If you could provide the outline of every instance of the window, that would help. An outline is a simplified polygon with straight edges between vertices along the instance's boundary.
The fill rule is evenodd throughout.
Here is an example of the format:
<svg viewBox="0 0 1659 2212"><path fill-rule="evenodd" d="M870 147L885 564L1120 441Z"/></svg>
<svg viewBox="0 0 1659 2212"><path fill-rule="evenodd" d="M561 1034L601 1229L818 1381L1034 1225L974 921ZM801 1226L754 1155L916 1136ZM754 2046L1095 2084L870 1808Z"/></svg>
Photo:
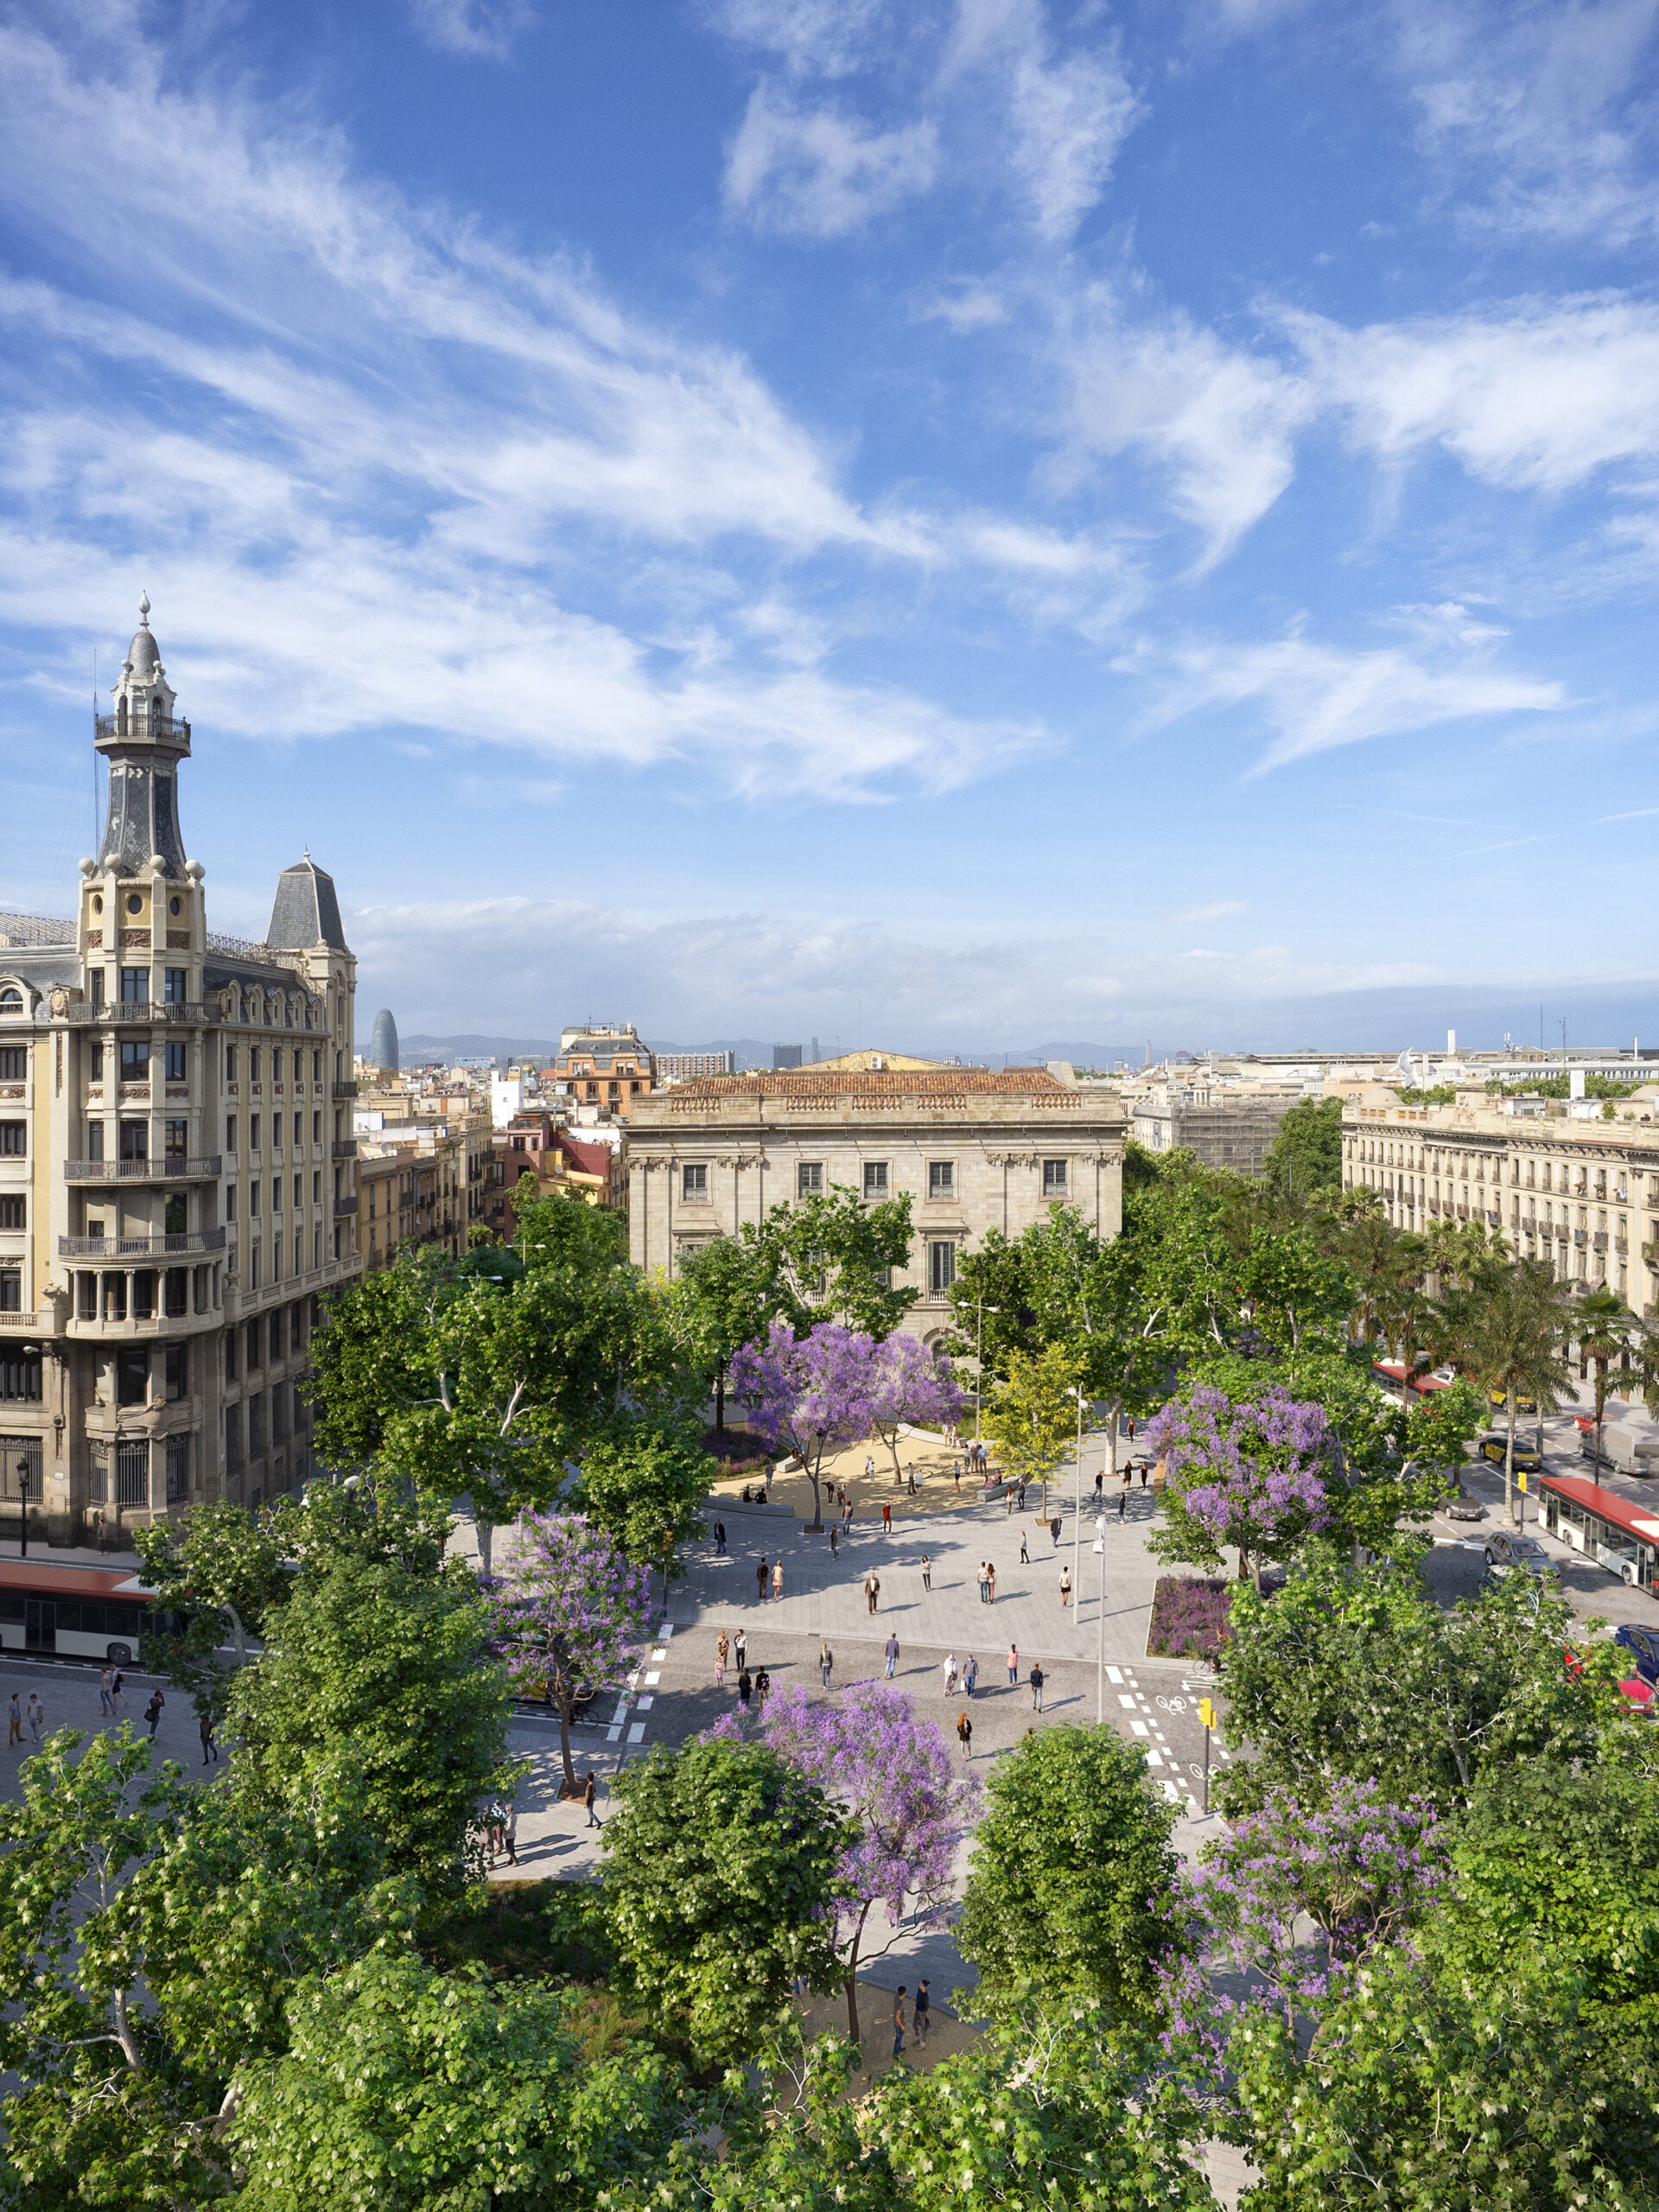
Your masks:
<svg viewBox="0 0 1659 2212"><path fill-rule="evenodd" d="M92 996L91 1003L94 1010L103 1009L105 1001L105 978L104 970L99 968L94 969L91 976Z"/></svg>
<svg viewBox="0 0 1659 2212"><path fill-rule="evenodd" d="M266 1402L264 1392L254 1395L247 1402L249 1452L251 1456L257 1456L266 1450Z"/></svg>
<svg viewBox="0 0 1659 2212"><path fill-rule="evenodd" d="M271 1210L273 1213L281 1213L283 1206L283 1183L281 1176L274 1176L271 1179Z"/></svg>
<svg viewBox="0 0 1659 2212"><path fill-rule="evenodd" d="M237 1147L238 1128L238 1116L234 1114L230 1114L226 1116L225 1128L225 1150L233 1154Z"/></svg>
<svg viewBox="0 0 1659 2212"><path fill-rule="evenodd" d="M88 1443L88 1489L89 1501L95 1505L104 1505L109 1502L109 1460L107 1446L99 1442L92 1441Z"/></svg>
<svg viewBox="0 0 1659 2212"><path fill-rule="evenodd" d="M954 1197L954 1162L947 1160L934 1160L928 1163L928 1196L933 1199L944 1199Z"/></svg>
<svg viewBox="0 0 1659 2212"><path fill-rule="evenodd" d="M1068 1175L1068 1162L1063 1159L1055 1160L1046 1159L1042 1161L1043 1190L1045 1197L1065 1195L1069 1186Z"/></svg>
<svg viewBox="0 0 1659 2212"><path fill-rule="evenodd" d="M184 1194L171 1194L165 1198L163 1227L165 1234L170 1236L182 1235L188 1232L188 1202Z"/></svg>
<svg viewBox="0 0 1659 2212"><path fill-rule="evenodd" d="M238 1058L238 1048L234 1043L226 1044L225 1050L225 1076L227 1082L234 1082L237 1078Z"/></svg>
<svg viewBox="0 0 1659 2212"><path fill-rule="evenodd" d="M955 1280L955 1244L950 1242L938 1241L929 1244L929 1288L933 1296L941 1296L949 1291Z"/></svg>
<svg viewBox="0 0 1659 2212"><path fill-rule="evenodd" d="M137 967L123 967L120 972L120 992L122 1004L147 1004L149 996L148 969Z"/></svg>
<svg viewBox="0 0 1659 2212"><path fill-rule="evenodd" d="M169 1504L180 1503L187 1497L188 1491L190 1438L184 1436L168 1438L166 1441L166 1479L167 1500Z"/></svg>
<svg viewBox="0 0 1659 2212"><path fill-rule="evenodd" d="M181 1160L186 1158L188 1150L188 1122L181 1118L168 1119L164 1125L164 1156L169 1160Z"/></svg>
<svg viewBox="0 0 1659 2212"><path fill-rule="evenodd" d="M94 1040L90 1046L88 1077L89 1081L102 1083L105 1072L105 1048L102 1040Z"/></svg>
<svg viewBox="0 0 1659 2212"><path fill-rule="evenodd" d="M14 1046L0 1046L0 1081L23 1081L28 1077L28 1048Z"/></svg>
<svg viewBox="0 0 1659 2212"><path fill-rule="evenodd" d="M863 1169L863 1196L868 1200L884 1200L888 1193L888 1163L882 1161L866 1161Z"/></svg>
<svg viewBox="0 0 1659 2212"><path fill-rule="evenodd" d="M823 1170L822 1163L804 1161L798 1164L798 1196L803 1197L821 1192L823 1187Z"/></svg>
<svg viewBox="0 0 1659 2212"><path fill-rule="evenodd" d="M167 1082L181 1083L187 1079L187 1045L181 1041L168 1041L165 1046L165 1076Z"/></svg>
<svg viewBox="0 0 1659 2212"><path fill-rule="evenodd" d="M188 1344L168 1345L165 1353L165 1389L168 1400L175 1402L183 1399L188 1392Z"/></svg>
<svg viewBox="0 0 1659 2212"><path fill-rule="evenodd" d="M20 1016L23 1010L23 1002L21 990L16 986L9 985L0 989L0 1016Z"/></svg>
<svg viewBox="0 0 1659 2212"><path fill-rule="evenodd" d="M117 1404L121 1407L138 1407L146 1403L149 1393L149 1351L144 1347L122 1347L116 1353Z"/></svg>
<svg viewBox="0 0 1659 2212"><path fill-rule="evenodd" d="M124 1039L120 1043L120 1078L123 1083L147 1081L149 1074L150 1046L148 1039Z"/></svg>
<svg viewBox="0 0 1659 2212"><path fill-rule="evenodd" d="M225 1457L227 1471L233 1473L239 1472L243 1463L243 1430L242 1410L240 1404L232 1404L225 1408Z"/></svg>
<svg viewBox="0 0 1659 2212"><path fill-rule="evenodd" d="M121 1160L130 1163L145 1163L148 1158L148 1122L137 1120L124 1120L119 1123L118 1136Z"/></svg>
<svg viewBox="0 0 1659 2212"><path fill-rule="evenodd" d="M165 1271L163 1281L163 1312L168 1318L181 1318L188 1313L189 1271L183 1268L171 1268Z"/></svg>
<svg viewBox="0 0 1659 2212"><path fill-rule="evenodd" d="M301 1112L296 1111L293 1116L293 1127L292 1140L294 1147L297 1150L302 1146L302 1126L303 1117Z"/></svg>
<svg viewBox="0 0 1659 2212"><path fill-rule="evenodd" d="M26 1154L26 1123L22 1120L0 1121L0 1157L21 1157Z"/></svg>
<svg viewBox="0 0 1659 2212"><path fill-rule="evenodd" d="M0 1230L21 1230L26 1227L26 1196L20 1194L0 1195Z"/></svg>
<svg viewBox="0 0 1659 2212"><path fill-rule="evenodd" d="M687 1200L702 1200L708 1198L708 1167L704 1163L688 1163L682 1166L682 1198Z"/></svg>
<svg viewBox="0 0 1659 2212"><path fill-rule="evenodd" d="M223 1339L223 1364L224 1378L226 1382L232 1382L237 1379L238 1369L238 1332L233 1328L226 1332Z"/></svg>
<svg viewBox="0 0 1659 2212"><path fill-rule="evenodd" d="M312 1182L312 1201L314 1205L321 1204L321 1169L313 1171ZM299 1204L296 1189L296 1205Z"/></svg>
<svg viewBox="0 0 1659 2212"><path fill-rule="evenodd" d="M289 1433L288 1415L289 1392L288 1384L277 1383L271 1389L271 1433L273 1442L283 1442Z"/></svg>
<svg viewBox="0 0 1659 2212"><path fill-rule="evenodd" d="M322 1055L320 1049L313 1052L313 1082L321 1082L321 1065Z"/></svg>
<svg viewBox="0 0 1659 2212"><path fill-rule="evenodd" d="M233 1226L237 1219L238 1187L233 1182L226 1187L226 1224Z"/></svg>
<svg viewBox="0 0 1659 2212"><path fill-rule="evenodd" d="M188 999L188 972L185 969L169 968L164 971L164 1002L170 1005L182 1005Z"/></svg>
<svg viewBox="0 0 1659 2212"><path fill-rule="evenodd" d="M8 1345L0 1348L0 1399L16 1402L41 1402L42 1398L41 1360L37 1350L26 1351Z"/></svg>
<svg viewBox="0 0 1659 2212"><path fill-rule="evenodd" d="M257 1044L249 1046L249 1067L250 1079L256 1082L260 1078L261 1066L261 1049Z"/></svg>
<svg viewBox="0 0 1659 2212"><path fill-rule="evenodd" d="M116 1446L116 1502L118 1508L143 1508L149 1500L149 1447L146 1440L120 1440Z"/></svg>
<svg viewBox="0 0 1659 2212"><path fill-rule="evenodd" d="M0 1312L16 1313L22 1311L22 1275L19 1268L0 1268Z"/></svg>
<svg viewBox="0 0 1659 2212"><path fill-rule="evenodd" d="M320 1109L313 1112L312 1141L315 1145L321 1145L322 1139L322 1116Z"/></svg>
<svg viewBox="0 0 1659 2212"><path fill-rule="evenodd" d="M139 1270L134 1273L132 1300L134 1319L149 1319L154 1317L157 1274L155 1270Z"/></svg>
<svg viewBox="0 0 1659 2212"><path fill-rule="evenodd" d="M256 1113L250 1116L250 1144L252 1150L257 1152L261 1146L261 1116Z"/></svg>
<svg viewBox="0 0 1659 2212"><path fill-rule="evenodd" d="M273 1363L280 1360L284 1355L285 1327L285 1313L283 1308L276 1308L269 1318L269 1361Z"/></svg>

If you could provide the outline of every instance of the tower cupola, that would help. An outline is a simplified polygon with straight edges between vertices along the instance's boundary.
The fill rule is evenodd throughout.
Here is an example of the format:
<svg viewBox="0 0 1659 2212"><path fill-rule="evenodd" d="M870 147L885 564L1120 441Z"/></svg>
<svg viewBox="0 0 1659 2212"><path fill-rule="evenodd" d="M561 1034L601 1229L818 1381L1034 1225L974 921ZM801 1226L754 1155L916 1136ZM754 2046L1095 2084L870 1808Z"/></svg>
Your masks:
<svg viewBox="0 0 1659 2212"><path fill-rule="evenodd" d="M169 878L182 875L186 863L177 817L176 765L190 753L190 725L175 715L175 695L168 683L156 641L149 626L149 602L146 594L140 601L140 623L112 693L113 712L95 716L95 746L109 762L108 800L99 865L124 875L145 872L157 858Z"/></svg>

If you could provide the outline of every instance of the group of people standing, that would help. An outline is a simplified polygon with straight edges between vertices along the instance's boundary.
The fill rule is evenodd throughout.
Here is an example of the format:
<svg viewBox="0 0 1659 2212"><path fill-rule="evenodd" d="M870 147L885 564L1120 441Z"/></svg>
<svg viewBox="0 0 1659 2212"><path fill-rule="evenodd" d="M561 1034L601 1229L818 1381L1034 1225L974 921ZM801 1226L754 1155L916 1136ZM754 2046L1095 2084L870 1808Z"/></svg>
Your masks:
<svg viewBox="0 0 1659 2212"><path fill-rule="evenodd" d="M716 1689L724 1688L728 1662L734 1658L738 1671L736 1684L737 1702L740 1711L747 1714L756 1700L762 1713L772 1686L769 1674L763 1665L752 1675L747 1663L747 1640L746 1631L740 1628L732 1639L722 1628L717 1636L714 1681ZM827 1643L822 1646L822 1656L830 1654ZM823 1676L827 1686L828 1674Z"/></svg>

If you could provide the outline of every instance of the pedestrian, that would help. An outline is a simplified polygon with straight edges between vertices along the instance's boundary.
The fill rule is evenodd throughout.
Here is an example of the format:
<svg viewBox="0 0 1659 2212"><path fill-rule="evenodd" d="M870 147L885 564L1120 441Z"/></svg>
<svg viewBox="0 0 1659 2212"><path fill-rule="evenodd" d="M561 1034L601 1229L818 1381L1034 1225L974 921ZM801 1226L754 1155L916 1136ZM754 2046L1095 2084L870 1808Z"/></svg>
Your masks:
<svg viewBox="0 0 1659 2212"><path fill-rule="evenodd" d="M955 1694L957 1683L957 1663L953 1654L948 1654L942 1664L943 1687L943 1695L948 1699Z"/></svg>
<svg viewBox="0 0 1659 2212"><path fill-rule="evenodd" d="M722 1519L716 1518L714 1527L714 1534L716 1556L726 1555L727 1545L727 1534Z"/></svg>
<svg viewBox="0 0 1659 2212"><path fill-rule="evenodd" d="M1021 1530L1020 1560L1021 1565L1028 1566L1030 1562L1026 1531Z"/></svg>
<svg viewBox="0 0 1659 2212"><path fill-rule="evenodd" d="M920 1564L924 1590L931 1592L931 1556L924 1553Z"/></svg>
<svg viewBox="0 0 1659 2212"><path fill-rule="evenodd" d="M895 1675L899 1653L899 1645L895 1633L890 1632L884 1649L884 1675L887 1679L893 1679Z"/></svg>
<svg viewBox="0 0 1659 2212"><path fill-rule="evenodd" d="M908 1494L913 1497L918 1493L913 1461L907 1463L907 1487Z"/></svg>
<svg viewBox="0 0 1659 2212"><path fill-rule="evenodd" d="M154 1740L159 1721L165 1702L164 1695L158 1686L153 1692L143 1716L148 1726L150 1740Z"/></svg>
<svg viewBox="0 0 1659 2212"><path fill-rule="evenodd" d="M1019 1664L1019 1655L1017 1643L1010 1642L1007 1659L1007 1680L1010 1686L1016 1686L1018 1681Z"/></svg>
<svg viewBox="0 0 1659 2212"><path fill-rule="evenodd" d="M733 1648L733 1656L739 1669L743 1669L747 1663L747 1631L741 1627L735 1635Z"/></svg>
<svg viewBox="0 0 1659 2212"><path fill-rule="evenodd" d="M833 1520L830 1530L830 1545L833 1560L838 1560L838 1527Z"/></svg>
<svg viewBox="0 0 1659 2212"><path fill-rule="evenodd" d="M111 1686L111 1712L119 1712L125 1703L124 1676L121 1669L117 1668Z"/></svg>
<svg viewBox="0 0 1659 2212"><path fill-rule="evenodd" d="M988 1563L982 1560L978 1564L976 1573L978 1586L979 1599L982 1604L988 1602Z"/></svg>
<svg viewBox="0 0 1659 2212"><path fill-rule="evenodd" d="M889 1533L892 1526L892 1518L891 1502L884 1500L882 1506L882 1522L884 1533Z"/></svg>
<svg viewBox="0 0 1659 2212"><path fill-rule="evenodd" d="M737 1687L738 1700L740 1711L746 1715L748 1712L753 1687L753 1680L746 1667L739 1675Z"/></svg>
<svg viewBox="0 0 1659 2212"><path fill-rule="evenodd" d="M931 2005L928 1980L923 1979L918 1981L912 2008L912 2034L918 2048L925 2050L931 2023Z"/></svg>
<svg viewBox="0 0 1659 2212"><path fill-rule="evenodd" d="M99 1684L100 1708L103 1713L113 1714L111 1696L111 1684L112 1678L112 1669L107 1665L100 1671Z"/></svg>
<svg viewBox="0 0 1659 2212"><path fill-rule="evenodd" d="M1046 1677L1039 1662L1033 1662L1028 1678L1033 1697L1033 1710L1040 1713L1043 1709L1043 1694Z"/></svg>
<svg viewBox="0 0 1659 2212"><path fill-rule="evenodd" d="M11 1694L8 1713L9 1729L8 1745L21 1745L22 1738L22 1715L19 1692L14 1691Z"/></svg>
<svg viewBox="0 0 1659 2212"><path fill-rule="evenodd" d="M906 1985L899 1985L895 1998L893 2018L894 2032L893 2055L894 2060L903 2052L905 2027L904 2001L906 1993Z"/></svg>
<svg viewBox="0 0 1659 2212"><path fill-rule="evenodd" d="M1094 1486L1096 1499L1098 1503L1102 1497L1104 1477L1104 1468L1097 1471L1095 1478Z"/></svg>
<svg viewBox="0 0 1659 2212"><path fill-rule="evenodd" d="M872 1568L867 1572L863 1585L867 1599L868 1613L873 1616L877 1612L880 1588L880 1579Z"/></svg>
<svg viewBox="0 0 1659 2212"><path fill-rule="evenodd" d="M766 1591L769 1562L763 1554L757 1566L757 1602L764 1601Z"/></svg>
<svg viewBox="0 0 1659 2212"><path fill-rule="evenodd" d="M873 1454L867 1453L864 1467L864 1474L867 1481L873 1481L875 1474L875 1463Z"/></svg>
<svg viewBox="0 0 1659 2212"><path fill-rule="evenodd" d="M1150 1469L1149 1461L1143 1459L1140 1466L1140 1484L1143 1491L1148 1486Z"/></svg>
<svg viewBox="0 0 1659 2212"><path fill-rule="evenodd" d="M754 1693L760 1713L764 1715L764 1708L772 1687L768 1672L763 1666L758 1671L754 1679Z"/></svg>
<svg viewBox="0 0 1659 2212"><path fill-rule="evenodd" d="M978 1670L976 1658L970 1654L964 1663L962 1678L964 1693L970 1700L976 1693Z"/></svg>
<svg viewBox="0 0 1659 2212"><path fill-rule="evenodd" d="M516 1853L516 1839L518 1822L518 1808L515 1801L507 1805L502 1832L505 1854L510 1864L515 1866L518 1864Z"/></svg>
<svg viewBox="0 0 1659 2212"><path fill-rule="evenodd" d="M1131 1483L1133 1469L1131 1465L1126 1465L1122 1473L1121 1479L1121 1489L1123 1493L1127 1493Z"/></svg>
<svg viewBox="0 0 1659 2212"><path fill-rule="evenodd" d="M1127 1491L1120 1491L1117 1502L1117 1516L1121 1523L1125 1522L1128 1494Z"/></svg>
<svg viewBox="0 0 1659 2212"><path fill-rule="evenodd" d="M587 1811L587 1825L588 1828L599 1828L601 1825L595 1812L595 1803L597 1793L596 1774L591 1769L587 1776L582 1796Z"/></svg>
<svg viewBox="0 0 1659 2212"><path fill-rule="evenodd" d="M200 1717L199 1731L202 1751L202 1764L218 1763L219 1756L215 1741L213 1719L209 1712L204 1710Z"/></svg>
<svg viewBox="0 0 1659 2212"><path fill-rule="evenodd" d="M1023 1516L1026 1508L1026 1500L1028 1485L1022 1478L1018 1486L1018 1510Z"/></svg>
<svg viewBox="0 0 1659 2212"><path fill-rule="evenodd" d="M44 1732L45 1708L35 1693L31 1691L27 1716L31 1738L37 1746L41 1742Z"/></svg>
<svg viewBox="0 0 1659 2212"><path fill-rule="evenodd" d="M723 1687L730 1646L726 1631L722 1628L717 1637L714 1683L717 1689Z"/></svg>
<svg viewBox="0 0 1659 2212"><path fill-rule="evenodd" d="M781 1600L784 1589L784 1567L780 1555L774 1562L772 1573L772 1595L774 1602Z"/></svg>
<svg viewBox="0 0 1659 2212"><path fill-rule="evenodd" d="M1062 1522L1059 1516L1056 1515L1051 1519L1050 1525L1051 1534L1053 1545L1057 1549L1059 1542Z"/></svg>
<svg viewBox="0 0 1659 2212"><path fill-rule="evenodd" d="M953 1461L952 1471L956 1491L959 1496L963 1469L962 1460Z"/></svg>
<svg viewBox="0 0 1659 2212"><path fill-rule="evenodd" d="M959 1713L957 1731L965 1759L971 1759L972 1724L965 1710Z"/></svg>
<svg viewBox="0 0 1659 2212"><path fill-rule="evenodd" d="M850 1530L854 1516L854 1503L850 1493L845 1493L843 1498L842 1522L845 1529Z"/></svg>
<svg viewBox="0 0 1659 2212"><path fill-rule="evenodd" d="M495 1865L499 1858L504 1855L504 1813L500 1802L495 1801L490 1806L486 1824L486 1830L491 1867Z"/></svg>
<svg viewBox="0 0 1659 2212"><path fill-rule="evenodd" d="M1059 1579L1059 1588L1062 1608L1068 1608L1071 1592L1071 1582L1069 1569L1063 1567Z"/></svg>
<svg viewBox="0 0 1659 2212"><path fill-rule="evenodd" d="M833 1653L826 1640L820 1640L819 1666L822 1685L826 1690L830 1688L834 1662Z"/></svg>
<svg viewBox="0 0 1659 2212"><path fill-rule="evenodd" d="M996 1573L994 1561L987 1563L988 1602L994 1605L995 1600L995 1592Z"/></svg>

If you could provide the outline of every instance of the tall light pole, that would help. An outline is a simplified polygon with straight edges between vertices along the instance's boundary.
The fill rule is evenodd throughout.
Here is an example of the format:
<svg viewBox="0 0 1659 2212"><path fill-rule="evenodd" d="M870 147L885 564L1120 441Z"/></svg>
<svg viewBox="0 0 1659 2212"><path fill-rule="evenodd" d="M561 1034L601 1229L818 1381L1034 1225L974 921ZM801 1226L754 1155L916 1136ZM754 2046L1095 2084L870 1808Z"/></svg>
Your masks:
<svg viewBox="0 0 1659 2212"><path fill-rule="evenodd" d="M979 1444L981 1434L981 1416L982 1403L982 1316L986 1310L995 1315L1001 1310L995 1306L985 1308L982 1292L976 1300L976 1419L975 1444Z"/></svg>
<svg viewBox="0 0 1659 2212"><path fill-rule="evenodd" d="M20 1557L26 1559L28 1555L28 1510L30 1495L31 1478L30 1462L27 1457L20 1457L16 1464L16 1467L21 1504L21 1529Z"/></svg>
<svg viewBox="0 0 1659 2212"><path fill-rule="evenodd" d="M1076 1452L1074 1465L1074 1526L1072 1575L1073 1591L1073 1618L1074 1633L1080 1626L1081 1591L1080 1586L1081 1455L1083 1435L1083 1415L1086 1401L1084 1391L1079 1388L1075 1392L1078 1408Z"/></svg>
<svg viewBox="0 0 1659 2212"><path fill-rule="evenodd" d="M1100 1554L1099 1599L1097 1630L1097 1724L1103 1724L1105 1583L1104 1564L1105 1552L1105 1517L1103 1512L1096 1516L1096 1550Z"/></svg>

